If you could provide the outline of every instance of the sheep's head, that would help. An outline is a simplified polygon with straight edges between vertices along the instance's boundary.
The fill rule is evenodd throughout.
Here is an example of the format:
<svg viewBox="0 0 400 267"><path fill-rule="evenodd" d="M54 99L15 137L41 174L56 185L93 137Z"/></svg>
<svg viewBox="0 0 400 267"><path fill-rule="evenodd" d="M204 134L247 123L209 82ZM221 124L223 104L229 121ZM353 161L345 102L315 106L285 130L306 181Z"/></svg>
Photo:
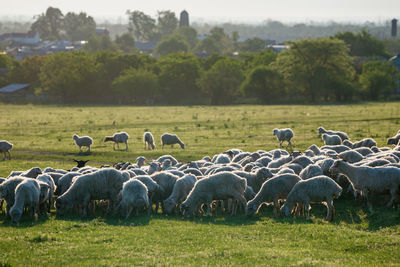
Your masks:
<svg viewBox="0 0 400 267"><path fill-rule="evenodd" d="M61 216L65 214L71 209L73 208L73 204L68 201L64 200L62 197L60 197L56 200L55 204L57 215L61 215Z"/></svg>
<svg viewBox="0 0 400 267"><path fill-rule="evenodd" d="M12 222L15 223L19 222L21 218L22 214L22 210L17 209L13 209L10 211L10 215L12 219Z"/></svg>
<svg viewBox="0 0 400 267"><path fill-rule="evenodd" d="M279 129L275 129L277 128L273 129L273 135L277 135L279 131Z"/></svg>
<svg viewBox="0 0 400 267"><path fill-rule="evenodd" d="M318 129L318 132L321 134L326 132L326 131L321 125Z"/></svg>
<svg viewBox="0 0 400 267"><path fill-rule="evenodd" d="M265 167L260 168L257 172L257 176L262 178L264 181L267 180L267 179L272 177L273 175L269 169Z"/></svg>
<svg viewBox="0 0 400 267"><path fill-rule="evenodd" d="M80 137L76 134L74 134L73 137L74 140L76 140Z"/></svg>
<svg viewBox="0 0 400 267"><path fill-rule="evenodd" d="M281 214L285 216L286 217L290 216L291 215L291 211L287 204L285 203L281 208L280 210Z"/></svg>
<svg viewBox="0 0 400 267"><path fill-rule="evenodd" d="M342 186L341 188L338 184L337 187L335 194L332 196L335 198L339 198L342 192Z"/></svg>
<svg viewBox="0 0 400 267"><path fill-rule="evenodd" d="M396 145L396 140L397 142L396 138L388 138L387 143L389 145Z"/></svg>
<svg viewBox="0 0 400 267"><path fill-rule="evenodd" d="M182 149L185 149L185 144L183 143L181 143L180 146Z"/></svg>
<svg viewBox="0 0 400 267"><path fill-rule="evenodd" d="M164 209L166 213L171 214L176 206L176 202L171 198L167 198L169 199L164 200L163 205L164 203Z"/></svg>
<svg viewBox="0 0 400 267"><path fill-rule="evenodd" d="M339 169L340 165L345 161L342 160L335 160L331 167L329 168L329 172L333 174L337 174L339 173Z"/></svg>
<svg viewBox="0 0 400 267"><path fill-rule="evenodd" d="M86 163L90 160L83 161L85 160L77 160L73 159L73 161L77 163L77 167L80 168L85 167Z"/></svg>
<svg viewBox="0 0 400 267"><path fill-rule="evenodd" d="M346 140L343 141L342 144L350 148L354 147L353 146L353 145L350 141L346 139Z"/></svg>
<svg viewBox="0 0 400 267"><path fill-rule="evenodd" d="M104 142L113 141L114 141L114 138L111 136L107 136L104 138Z"/></svg>
<svg viewBox="0 0 400 267"><path fill-rule="evenodd" d="M257 205L256 205L251 201L249 201L246 206L245 208L245 212L246 216L252 217L250 216L252 216L256 213L258 209Z"/></svg>
<svg viewBox="0 0 400 267"><path fill-rule="evenodd" d="M142 156L138 157L137 157L136 161L137 159L137 164L140 168L141 167L144 165L146 158Z"/></svg>
<svg viewBox="0 0 400 267"><path fill-rule="evenodd" d="M48 197L50 193L50 187L47 183L41 182L39 182L40 189L39 202L41 203L48 199Z"/></svg>

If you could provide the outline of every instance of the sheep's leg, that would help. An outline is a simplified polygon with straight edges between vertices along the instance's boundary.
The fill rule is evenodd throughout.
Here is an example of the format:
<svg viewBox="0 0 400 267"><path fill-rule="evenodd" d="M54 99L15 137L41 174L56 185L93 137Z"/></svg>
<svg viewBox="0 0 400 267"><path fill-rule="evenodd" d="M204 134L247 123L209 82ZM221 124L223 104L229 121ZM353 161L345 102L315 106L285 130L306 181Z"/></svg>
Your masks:
<svg viewBox="0 0 400 267"><path fill-rule="evenodd" d="M126 151L128 151L128 144L129 143L125 142L126 146Z"/></svg>
<svg viewBox="0 0 400 267"><path fill-rule="evenodd" d="M207 211L206 216L209 217L211 212L211 207L212 201L207 201L206 203L207 207Z"/></svg>
<svg viewBox="0 0 400 267"><path fill-rule="evenodd" d="M120 150L118 141L117 144L116 142L118 150Z"/></svg>
<svg viewBox="0 0 400 267"><path fill-rule="evenodd" d="M11 160L11 155L10 151L7 151L7 152L9 156L9 160Z"/></svg>
<svg viewBox="0 0 400 267"><path fill-rule="evenodd" d="M306 220L309 220L310 218L310 206L308 201L307 200L304 204L304 206L306 213Z"/></svg>
<svg viewBox="0 0 400 267"><path fill-rule="evenodd" d="M2 160L4 160L2 161L6 160L6 152L4 152L4 156Z"/></svg>
<svg viewBox="0 0 400 267"><path fill-rule="evenodd" d="M332 221L333 219L332 209L333 203L331 202L334 202L330 199L327 199L326 203L327 211L326 221Z"/></svg>
<svg viewBox="0 0 400 267"><path fill-rule="evenodd" d="M125 220L126 218L127 220L130 216L132 212L133 208L134 207L130 206L125 208L127 209Z"/></svg>
<svg viewBox="0 0 400 267"><path fill-rule="evenodd" d="M280 210L280 206L279 201L276 197L273 202L274 202L274 216L277 217L278 215L278 210Z"/></svg>
<svg viewBox="0 0 400 267"><path fill-rule="evenodd" d="M80 153L82 153L82 147L80 146L79 145Z"/></svg>
<svg viewBox="0 0 400 267"><path fill-rule="evenodd" d="M282 148L283 141L280 141L280 148Z"/></svg>
<svg viewBox="0 0 400 267"><path fill-rule="evenodd" d="M139 208L137 207L135 208L136 212L136 217L140 216L139 215Z"/></svg>
<svg viewBox="0 0 400 267"><path fill-rule="evenodd" d="M393 203L397 196L397 189L398 191L397 187L395 187L390 190L391 196L391 198L387 205L387 208L391 208L393 205Z"/></svg>

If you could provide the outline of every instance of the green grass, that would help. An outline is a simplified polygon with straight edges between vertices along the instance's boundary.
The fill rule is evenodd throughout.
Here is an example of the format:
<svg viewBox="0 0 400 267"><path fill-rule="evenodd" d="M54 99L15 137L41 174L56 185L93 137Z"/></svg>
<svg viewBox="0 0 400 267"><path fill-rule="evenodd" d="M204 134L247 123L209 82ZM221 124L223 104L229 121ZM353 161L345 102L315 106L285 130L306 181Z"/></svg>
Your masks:
<svg viewBox="0 0 400 267"><path fill-rule="evenodd" d="M326 210L322 205L313 205L311 221L300 218L273 218L272 207L263 207L259 215L249 219L242 215L231 217L222 215L184 220L179 216L154 215L150 217L142 216L126 220L104 216L100 212L84 220L76 217L57 218L53 212L32 222L27 216L18 225L12 224L0 213L0 265L84 265L231 265L342 265L353 266L400 265L400 209L384 209L383 200L370 213L362 202L355 201L347 194L335 202L336 214L334 222L330 223L323 221ZM303 150L312 144L323 145L317 131L318 126L345 131L354 140L370 137L374 138L380 146L385 146L387 138L395 134L400 128L400 103L367 103L356 105L292 106L238 106L216 107L202 106L182 107L72 106L74 107L0 105L0 138L14 142L11 161L0 161L0 176L6 176L13 170L23 170L34 166L62 168L67 169L74 166L73 158L90 160L89 164L96 166L122 161L134 161L139 154L153 159L163 154L170 154L183 161L194 160L232 148L238 148L248 151L276 149L278 142L272 135L272 128L291 127L295 132L294 144L296 150ZM127 131L130 136L129 151L112 151L112 144L103 142L104 137L118 131ZM173 132L178 134L187 146L185 150L167 147L161 150L159 136L164 132ZM80 154L72 139L74 133L81 135L89 135L95 139L91 154ZM147 130L152 132L156 139L156 151L143 150L142 133Z"/></svg>

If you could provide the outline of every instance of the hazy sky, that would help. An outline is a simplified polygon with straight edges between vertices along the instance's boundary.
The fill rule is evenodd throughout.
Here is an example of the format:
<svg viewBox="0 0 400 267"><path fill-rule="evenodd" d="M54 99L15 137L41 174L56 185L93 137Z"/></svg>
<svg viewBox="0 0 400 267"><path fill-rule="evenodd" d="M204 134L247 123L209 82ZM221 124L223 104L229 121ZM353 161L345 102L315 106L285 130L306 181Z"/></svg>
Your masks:
<svg viewBox="0 0 400 267"><path fill-rule="evenodd" d="M149 0L136 1L132 0L115 0L105 1L83 0L2 0L0 15L12 17L19 15L25 15L32 16L44 12L48 6L59 7L64 14L70 11L78 12L84 11L96 18L105 18L113 20L120 18L127 19L125 13L127 9L134 10L140 10L155 17L157 10L174 10L178 15L181 10L186 9L191 19L217 20L228 21L244 21L255 22L270 19L277 19L285 21L325 21L329 20L348 21L381 21L395 17L400 18L400 0L282 0L212 0L165 0L161 1Z"/></svg>

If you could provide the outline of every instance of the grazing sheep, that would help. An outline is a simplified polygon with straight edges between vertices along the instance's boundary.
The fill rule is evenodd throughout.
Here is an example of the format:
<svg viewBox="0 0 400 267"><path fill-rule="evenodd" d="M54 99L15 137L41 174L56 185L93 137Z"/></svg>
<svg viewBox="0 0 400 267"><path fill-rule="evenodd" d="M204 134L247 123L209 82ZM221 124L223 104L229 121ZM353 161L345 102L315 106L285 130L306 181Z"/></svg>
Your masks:
<svg viewBox="0 0 400 267"><path fill-rule="evenodd" d="M8 153L9 159L10 160L11 160L11 156L10 152L11 148L12 150L13 144L5 140L0 140L0 152L3 153L4 153L4 157L3 160L7 159L6 158L7 153Z"/></svg>
<svg viewBox="0 0 400 267"><path fill-rule="evenodd" d="M87 152L90 152L90 148L93 143L93 139L91 137L87 136L83 136L81 137L74 133L73 138L76 144L79 148L80 150L80 154L82 151L82 147L86 147L88 148Z"/></svg>
<svg viewBox="0 0 400 267"><path fill-rule="evenodd" d="M164 213L163 201L168 198L171 194L173 190L175 184L179 177L171 173L167 172L159 172L150 176L160 187L158 191L154 194L153 199L153 203L157 204L156 205L155 210L156 213L158 210L159 204L161 201L162 205L162 210Z"/></svg>
<svg viewBox="0 0 400 267"><path fill-rule="evenodd" d="M85 167L86 164L89 160L84 161L86 160L77 160L73 159L73 161L77 163L77 167L80 168Z"/></svg>
<svg viewBox="0 0 400 267"><path fill-rule="evenodd" d="M153 150L155 149L154 138L152 134L150 133L152 132L145 132L143 136L144 144L144 149L146 149L146 143L147 145L147 146L149 150Z"/></svg>
<svg viewBox="0 0 400 267"><path fill-rule="evenodd" d="M325 130L321 125L318 129L318 131L320 134L337 135L342 139L343 142L345 140L350 138L348 136L345 132L329 130Z"/></svg>
<svg viewBox="0 0 400 267"><path fill-rule="evenodd" d="M19 183L15 190L15 201L13 205L10 210L10 215L13 223L19 222L25 207L30 208L32 218L36 212L37 213L39 203L40 189L38 181L31 179L26 179Z"/></svg>
<svg viewBox="0 0 400 267"><path fill-rule="evenodd" d="M141 182L145 184L148 190L149 195L150 197L153 192L157 192L160 188L160 187L150 176L146 175L139 175L133 178L141 181Z"/></svg>
<svg viewBox="0 0 400 267"><path fill-rule="evenodd" d="M26 171L12 171L8 177L7 178L13 177L16 176L21 176L29 178L33 178L34 179L40 174L42 174L42 170L38 167L32 167L32 168Z"/></svg>
<svg viewBox="0 0 400 267"><path fill-rule="evenodd" d="M133 178L123 183L121 194L121 200L116 210L119 210L120 207L125 209L125 219L128 219L134 208L136 212L136 216L139 216L139 208L146 208L149 216L150 208L150 204L148 194L148 190L146 186L139 180Z"/></svg>
<svg viewBox="0 0 400 267"><path fill-rule="evenodd" d="M286 216L290 216L297 203L297 207L304 207L306 211L306 218L309 219L310 203L321 203L326 204L327 208L327 213L326 220L329 221L333 220L334 210L333 199L339 197L342 191L342 189L337 183L327 176L322 175L320 176L314 177L307 180L300 181L294 185L292 189L287 196L285 204L281 208L281 212Z"/></svg>
<svg viewBox="0 0 400 267"><path fill-rule="evenodd" d="M395 145L399 144L400 138L400 130L399 130L396 135L390 138L388 138L387 143L389 145Z"/></svg>
<svg viewBox="0 0 400 267"><path fill-rule="evenodd" d="M120 172L114 169L102 169L95 172L75 177L73 178L76 179L68 190L56 200L56 207L58 215L62 215L77 205L82 205L82 217L87 217L87 208L90 200L96 200L109 199L112 207L118 202L118 194L122 188L122 184L130 178L128 173Z"/></svg>
<svg viewBox="0 0 400 267"><path fill-rule="evenodd" d="M185 200L189 193L192 189L197 181L196 177L194 175L188 174L180 178L175 182L171 195L165 200L164 201L163 206L166 213L170 214L174 211L175 207Z"/></svg>
<svg viewBox="0 0 400 267"><path fill-rule="evenodd" d="M273 135L276 135L278 140L280 143L280 148L282 148L282 145L284 141L286 141L288 142L288 146L292 149L291 139L293 138L294 134L292 129L288 128L280 129L275 129L277 128L273 129Z"/></svg>
<svg viewBox="0 0 400 267"><path fill-rule="evenodd" d="M324 133L321 137L325 144L326 145L340 145L342 142L342 140L340 136L338 135L329 135Z"/></svg>
<svg viewBox="0 0 400 267"><path fill-rule="evenodd" d="M3 208L4 198L3 200L0 196L0 212ZM4 182L6 179L1 177L0 178L0 184Z"/></svg>
<svg viewBox="0 0 400 267"><path fill-rule="evenodd" d="M70 187L72 183L72 179L77 176L82 175L81 173L77 172L69 172L61 177L58 181L57 186L55 193L56 195L60 196L66 192Z"/></svg>
<svg viewBox="0 0 400 267"><path fill-rule="evenodd" d="M247 180L247 185L252 187L255 192L258 192L264 182L273 176L273 175L269 169L265 167L262 167L255 172L253 173L244 172L240 171L234 171L233 173Z"/></svg>
<svg viewBox="0 0 400 267"><path fill-rule="evenodd" d="M179 144L182 149L186 148L185 147L184 143L182 142L176 134L165 133L161 136L161 140L162 148L163 150L164 145L171 145L172 148L174 144Z"/></svg>
<svg viewBox="0 0 400 267"><path fill-rule="evenodd" d="M113 150L115 150L115 143L117 146L119 151L119 143L125 143L126 147L126 152L128 149L128 143L129 135L125 132L117 132L119 133L114 133L113 136L107 136L104 138L104 142L108 142L110 141L114 142L113 145Z"/></svg>
<svg viewBox="0 0 400 267"><path fill-rule="evenodd" d="M23 181L30 178L18 176L10 178L9 178L0 184L0 199L4 199L6 202L6 216L9 216L9 212L10 208L14 205L15 197L15 188Z"/></svg>
<svg viewBox="0 0 400 267"><path fill-rule="evenodd" d="M178 159L177 161L173 156L169 155L162 155L164 156L160 156L156 161L156 162L163 163L163 161L167 160L168 158L171 162L173 167L174 166L178 163Z"/></svg>
<svg viewBox="0 0 400 267"><path fill-rule="evenodd" d="M343 141L343 145L345 145L351 148L356 149L354 148L366 147L370 148L377 145L376 141L374 139L370 138L366 138L359 141L353 143L348 140Z"/></svg>
<svg viewBox="0 0 400 267"><path fill-rule="evenodd" d="M353 163L358 162L364 159L364 158L361 154L356 151L352 150L348 151L347 151L339 153L339 158L340 158L350 163Z"/></svg>
<svg viewBox="0 0 400 267"><path fill-rule="evenodd" d="M49 189L48 192L47 196L42 199L41 199L40 203L44 203L45 208L47 208L47 211L50 212L50 207L51 207L53 203L52 202L54 193L56 190L56 186L52 177L48 174L42 174L37 177L36 180L44 183L47 184ZM42 185L41 188L43 187ZM41 191L42 193L42 188Z"/></svg>
<svg viewBox="0 0 400 267"><path fill-rule="evenodd" d="M185 217L189 217L200 208L201 204L206 203L207 207L207 216L210 216L211 204L214 200L225 200L232 199L243 205L246 205L246 200L244 195L247 185L246 179L242 178L234 173L222 172L221 173L215 174L197 181L194 187L186 199L181 206L184 211ZM232 216L235 212L235 209L232 209Z"/></svg>
<svg viewBox="0 0 400 267"><path fill-rule="evenodd" d="M257 194L252 200L247 203L246 207L245 212L247 216L251 216L257 212L262 203L267 202L274 202L274 216L278 215L279 208L279 199L286 199L287 196L297 182L301 181L301 179L298 175L292 174L282 174L270 179L263 184L260 190Z"/></svg>
<svg viewBox="0 0 400 267"><path fill-rule="evenodd" d="M382 192L386 190L390 191L391 197L390 201L387 203L387 207L391 207L396 199L397 195L399 191L400 181L400 169L392 167L379 167L355 166L348 163L342 160L336 160L330 169L332 171L336 173L341 173L346 175L354 190L360 190L362 195L366 198L368 206L371 207L368 197L368 192Z"/></svg>

